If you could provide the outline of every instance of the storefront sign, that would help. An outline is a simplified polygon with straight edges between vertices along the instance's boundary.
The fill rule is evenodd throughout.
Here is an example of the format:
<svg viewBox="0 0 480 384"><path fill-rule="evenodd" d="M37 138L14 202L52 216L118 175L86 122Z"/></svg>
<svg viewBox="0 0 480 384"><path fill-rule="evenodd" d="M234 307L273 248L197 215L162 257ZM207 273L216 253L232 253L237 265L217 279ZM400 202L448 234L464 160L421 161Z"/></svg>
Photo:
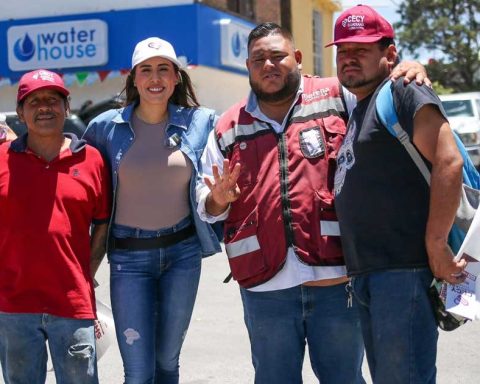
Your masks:
<svg viewBox="0 0 480 384"><path fill-rule="evenodd" d="M247 57L247 46L248 36L251 30L251 27L233 21L229 19L224 19L220 21L221 33L221 64L223 65L232 67L238 69L246 70L245 62Z"/></svg>
<svg viewBox="0 0 480 384"><path fill-rule="evenodd" d="M8 50L8 63L10 70L15 71L31 70L41 68L63 68L96 66L105 65L108 61L108 30L107 25L103 20L92 19L28 25L10 27L7 32Z"/></svg>

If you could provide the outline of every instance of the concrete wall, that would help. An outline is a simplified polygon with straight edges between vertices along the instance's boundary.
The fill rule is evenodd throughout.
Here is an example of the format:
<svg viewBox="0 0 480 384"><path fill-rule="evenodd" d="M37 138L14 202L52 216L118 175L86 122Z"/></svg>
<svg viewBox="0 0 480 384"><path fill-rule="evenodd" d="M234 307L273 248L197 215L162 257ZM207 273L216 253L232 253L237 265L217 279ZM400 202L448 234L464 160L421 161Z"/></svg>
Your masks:
<svg viewBox="0 0 480 384"><path fill-rule="evenodd" d="M56 16L95 12L103 12L112 9L128 9L189 4L194 0L101 0L65 1L55 0L20 0L16 2L6 1L0 1L0 20L13 19L24 19L48 16ZM223 112L226 108L247 95L249 89L248 76L203 66L196 66L188 70L194 84L199 100L201 104L215 109L219 112ZM76 82L69 87L71 94L71 103L72 109L78 109L86 100L99 101L107 99L121 92L125 81L125 76L118 76L114 78L106 78L103 82L97 81L92 84L80 86ZM17 84L0 87L0 111L13 111L15 107Z"/></svg>
<svg viewBox="0 0 480 384"><path fill-rule="evenodd" d="M314 61L313 56L313 10L321 12L323 29L322 33L323 37L323 46L333 39L333 14L340 9L340 5L337 1L325 0L291 0L292 32L295 39L296 47L302 51L303 57L303 73L307 73L312 74L314 69L313 65ZM324 48L322 52L323 70L322 76L333 76L335 73L332 62L333 56L333 48Z"/></svg>

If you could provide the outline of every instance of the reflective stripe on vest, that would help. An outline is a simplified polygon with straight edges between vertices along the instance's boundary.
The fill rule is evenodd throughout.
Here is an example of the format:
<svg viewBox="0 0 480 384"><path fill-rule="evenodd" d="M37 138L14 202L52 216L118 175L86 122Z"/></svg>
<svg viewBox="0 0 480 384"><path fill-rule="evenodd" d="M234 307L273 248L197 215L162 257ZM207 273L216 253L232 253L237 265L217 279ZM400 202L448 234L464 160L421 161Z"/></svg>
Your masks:
<svg viewBox="0 0 480 384"><path fill-rule="evenodd" d="M334 114L346 112L345 111L341 97L332 97L324 100L320 100L310 104L301 104L296 106L293 113L291 121L293 123L303 121L307 121L328 116L335 112Z"/></svg>
<svg viewBox="0 0 480 384"><path fill-rule="evenodd" d="M293 112L291 122L307 121L331 115L333 111L340 112L345 112L345 111L341 97L334 97L323 100L317 101L311 104L301 104L296 106ZM271 129L267 123L252 119L252 124L238 124L222 134L218 141L221 151L224 152L230 146L235 143L236 139L243 136L251 136Z"/></svg>
<svg viewBox="0 0 480 384"><path fill-rule="evenodd" d="M229 259L233 258L252 252L256 251L260 249L260 247L257 236L253 235L237 241L231 243L225 244L226 251Z"/></svg>
<svg viewBox="0 0 480 384"><path fill-rule="evenodd" d="M251 123L246 125L238 124L231 129L225 132L218 141L221 151L225 151L228 147L234 143L237 137L246 136L251 136L259 132L270 130L270 126L266 123L256 120Z"/></svg>
<svg viewBox="0 0 480 384"><path fill-rule="evenodd" d="M338 221L325 221L321 220L320 223L320 231L321 235L326 236L340 236L340 230Z"/></svg>

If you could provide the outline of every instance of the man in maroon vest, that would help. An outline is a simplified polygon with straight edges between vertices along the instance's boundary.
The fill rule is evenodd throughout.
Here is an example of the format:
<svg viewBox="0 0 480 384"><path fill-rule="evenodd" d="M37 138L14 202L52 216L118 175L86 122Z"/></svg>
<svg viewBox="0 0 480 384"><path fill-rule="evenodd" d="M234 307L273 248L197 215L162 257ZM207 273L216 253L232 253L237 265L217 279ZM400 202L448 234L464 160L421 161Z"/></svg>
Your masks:
<svg viewBox="0 0 480 384"><path fill-rule="evenodd" d="M246 324L251 342L256 384L294 384L302 382L302 365L307 341L313 370L322 383L364 383L361 372L363 345L357 309L352 305L341 247L332 191L336 162L336 155L345 134L348 112L356 102L352 94L344 94L336 78L322 78L300 75L302 53L295 49L291 33L273 23L263 23L249 34L247 66L252 90L248 98L233 106L222 115L209 139L202 163L205 180L197 186L198 210L202 218L210 222L225 220L225 245L233 277L240 283Z"/></svg>

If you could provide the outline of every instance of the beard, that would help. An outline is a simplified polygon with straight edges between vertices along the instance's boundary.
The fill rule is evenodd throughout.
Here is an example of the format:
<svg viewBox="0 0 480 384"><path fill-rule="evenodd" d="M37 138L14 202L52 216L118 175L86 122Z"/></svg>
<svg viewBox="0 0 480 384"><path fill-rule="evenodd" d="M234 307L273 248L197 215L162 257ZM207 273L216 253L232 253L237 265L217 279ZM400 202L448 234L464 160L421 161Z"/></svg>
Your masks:
<svg viewBox="0 0 480 384"><path fill-rule="evenodd" d="M261 88L260 83L254 81L249 77L250 86L259 101L268 102L276 102L284 100L289 98L296 93L300 84L301 75L299 70L294 70L288 74L285 80L283 87L279 90L275 92L264 92Z"/></svg>
<svg viewBox="0 0 480 384"><path fill-rule="evenodd" d="M384 80L387 75L388 77L388 72L382 73L384 72L380 72L370 77L363 76L359 77L360 76L355 76L343 75L340 73L338 77L340 82L343 86L349 90L359 89L360 88L364 88L373 85L375 86L379 84Z"/></svg>

